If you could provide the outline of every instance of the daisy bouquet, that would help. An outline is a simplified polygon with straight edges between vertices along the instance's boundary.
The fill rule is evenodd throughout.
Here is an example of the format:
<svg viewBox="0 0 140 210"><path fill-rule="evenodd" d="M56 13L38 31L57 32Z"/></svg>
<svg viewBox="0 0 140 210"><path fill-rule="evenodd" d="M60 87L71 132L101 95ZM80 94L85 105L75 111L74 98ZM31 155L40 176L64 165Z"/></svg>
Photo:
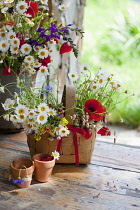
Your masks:
<svg viewBox="0 0 140 210"><path fill-rule="evenodd" d="M48 86L44 86L43 88L39 89L34 88L32 87L28 87L24 85L23 81L18 83L18 87L20 88L19 94L15 92L11 97L12 98L7 98L4 103L1 104L6 112L3 116L5 120L9 121L10 119L17 129L23 128L26 134L34 134L34 136L37 141L41 139L41 135L45 133L49 133L51 138L55 138L58 139L69 134L69 130L66 126L68 123L64 116L64 108L62 104L58 102L57 98L55 96L52 92L52 87ZM5 89L3 90L8 90L7 85L5 86L1 86Z"/></svg>
<svg viewBox="0 0 140 210"><path fill-rule="evenodd" d="M75 96L74 115L72 117L71 115L73 122L73 126L89 130L89 133L92 129L92 128L96 126L97 133L103 135L101 136L106 136L111 134L110 129L107 127L105 125L107 121L106 119L110 112L115 111L117 111L117 104L121 103L122 101L127 99L129 97L134 95L129 93L128 94L128 90L124 88L121 82L115 79L115 76L107 71L106 69L100 69L93 77L91 74L90 68L89 64L84 63L86 64L81 65L80 72L80 74L73 72L69 74L69 78L73 81L73 85L75 86L75 91L76 95Z"/></svg>
<svg viewBox="0 0 140 210"><path fill-rule="evenodd" d="M2 73L4 75L9 75L14 73L18 74L22 74L30 76L34 74L39 70L43 68L44 72L51 62L52 63L56 56L56 54L62 54L73 50L75 56L77 57L78 51L70 36L71 31L79 32L83 37L83 32L77 28L73 28L71 24L64 26L60 23L60 24L55 20L49 16L48 0L38 0L34 1L24 0L5 0L0 2L0 21L1 19L0 28L0 64L3 68ZM59 9L62 11L66 9L64 5L59 5Z"/></svg>

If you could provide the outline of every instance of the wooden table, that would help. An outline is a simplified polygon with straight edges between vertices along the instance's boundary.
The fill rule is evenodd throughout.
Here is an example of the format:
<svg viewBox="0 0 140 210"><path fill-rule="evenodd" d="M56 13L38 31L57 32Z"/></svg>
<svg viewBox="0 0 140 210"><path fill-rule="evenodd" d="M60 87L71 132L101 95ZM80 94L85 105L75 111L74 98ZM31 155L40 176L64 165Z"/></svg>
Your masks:
<svg viewBox="0 0 140 210"><path fill-rule="evenodd" d="M140 210L140 149L138 148L119 145L115 145L112 143L107 143L96 140L96 143L91 164L87 165L79 165L81 166L58 164L60 165L55 165L54 171L48 183L40 183L34 180L34 176L31 186L23 189L19 189L8 180L8 175L7 170L9 167L11 161L19 157L30 157L28 147L26 141L26 136L23 131L22 133L8 134L0 134L0 172L0 210L54 210L62 210L64 209L73 210Z"/></svg>

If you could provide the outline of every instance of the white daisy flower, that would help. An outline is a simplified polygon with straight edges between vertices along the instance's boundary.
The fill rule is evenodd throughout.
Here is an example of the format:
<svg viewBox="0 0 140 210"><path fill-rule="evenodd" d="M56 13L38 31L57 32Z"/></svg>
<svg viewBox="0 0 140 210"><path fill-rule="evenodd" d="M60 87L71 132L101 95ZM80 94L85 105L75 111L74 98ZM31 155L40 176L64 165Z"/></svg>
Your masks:
<svg viewBox="0 0 140 210"><path fill-rule="evenodd" d="M7 32L3 30L2 31L1 33L0 31L0 40L4 40L7 39Z"/></svg>
<svg viewBox="0 0 140 210"><path fill-rule="evenodd" d="M20 49L23 54L28 55L32 50L32 49L31 45L27 44L23 44Z"/></svg>
<svg viewBox="0 0 140 210"><path fill-rule="evenodd" d="M104 76L105 79L106 77L106 79L110 77L110 73L105 69L101 69L94 75L96 76L100 77L98 76Z"/></svg>
<svg viewBox="0 0 140 210"><path fill-rule="evenodd" d="M16 115L17 114L26 115L27 117L28 113L28 109L25 105L19 104L18 105L15 110Z"/></svg>
<svg viewBox="0 0 140 210"><path fill-rule="evenodd" d="M62 4L58 6L59 10L64 11L67 9L65 5L66 4Z"/></svg>
<svg viewBox="0 0 140 210"><path fill-rule="evenodd" d="M61 137L69 135L70 131L65 127L64 127L59 130L59 134Z"/></svg>
<svg viewBox="0 0 140 210"><path fill-rule="evenodd" d="M17 115L18 119L18 123L23 123L26 119L26 115L24 114L19 114Z"/></svg>
<svg viewBox="0 0 140 210"><path fill-rule="evenodd" d="M55 127L54 132L57 134L55 135L59 135L59 130L63 127L60 125L57 127Z"/></svg>
<svg viewBox="0 0 140 210"><path fill-rule="evenodd" d="M28 21L29 26L32 27L34 26L34 22L32 21Z"/></svg>
<svg viewBox="0 0 140 210"><path fill-rule="evenodd" d="M26 121L27 124L32 125L36 122L35 121L34 118L27 118Z"/></svg>
<svg viewBox="0 0 140 210"><path fill-rule="evenodd" d="M26 61L25 61L23 65L24 65L25 68L30 68L31 64L30 62Z"/></svg>
<svg viewBox="0 0 140 210"><path fill-rule="evenodd" d="M29 124L28 123L24 121L22 125L23 128L26 134L28 134L32 133L32 132L34 129L33 125Z"/></svg>
<svg viewBox="0 0 140 210"><path fill-rule="evenodd" d="M51 116L56 116L57 113L55 109L51 108L50 107L48 112L47 110L48 115Z"/></svg>
<svg viewBox="0 0 140 210"><path fill-rule="evenodd" d="M13 46L18 46L18 48L20 44L20 40L16 37L10 40L10 44Z"/></svg>
<svg viewBox="0 0 140 210"><path fill-rule="evenodd" d="M4 3L10 3L14 2L14 0L4 0Z"/></svg>
<svg viewBox="0 0 140 210"><path fill-rule="evenodd" d="M6 13L8 9L8 7L5 7L1 9L1 13Z"/></svg>
<svg viewBox="0 0 140 210"><path fill-rule="evenodd" d="M43 59L47 57L48 57L48 50L44 49L40 49L38 53L39 58Z"/></svg>
<svg viewBox="0 0 140 210"><path fill-rule="evenodd" d="M10 100L12 99L8 98L6 99L4 105L2 102L2 105L4 109L4 110L8 110L12 108L14 106L15 102L15 100Z"/></svg>
<svg viewBox="0 0 140 210"><path fill-rule="evenodd" d="M37 117L37 121L39 124L43 124L47 122L47 117L48 119L47 113L43 112L40 112Z"/></svg>
<svg viewBox="0 0 140 210"><path fill-rule="evenodd" d="M14 122L12 123L17 123L18 122L18 118L17 115L11 115L10 117L10 121Z"/></svg>
<svg viewBox="0 0 140 210"><path fill-rule="evenodd" d="M48 0L40 0L40 2L44 5L48 5Z"/></svg>
<svg viewBox="0 0 140 210"><path fill-rule="evenodd" d="M34 63L34 57L30 55L28 56L26 56L24 60L25 63L26 61L30 63Z"/></svg>
<svg viewBox="0 0 140 210"><path fill-rule="evenodd" d="M112 89L116 90L118 93L122 88L123 90L123 86L122 85L119 81L113 80L109 83L112 85Z"/></svg>
<svg viewBox="0 0 140 210"><path fill-rule="evenodd" d="M24 80L19 78L18 76L17 79L17 87L20 88L22 88L20 87L24 84Z"/></svg>
<svg viewBox="0 0 140 210"><path fill-rule="evenodd" d="M57 152L56 149L53 153L52 151L52 157L53 155L54 159L57 159L58 160L60 156L59 152Z"/></svg>
<svg viewBox="0 0 140 210"><path fill-rule="evenodd" d="M72 72L68 74L69 79L73 81L76 81L79 77L79 75L77 73L73 72Z"/></svg>
<svg viewBox="0 0 140 210"><path fill-rule="evenodd" d="M39 112L46 112L50 109L49 108L46 103L43 103L39 104L38 108Z"/></svg>
<svg viewBox="0 0 140 210"><path fill-rule="evenodd" d="M0 92L4 93L4 86L1 86L0 88Z"/></svg>
<svg viewBox="0 0 140 210"><path fill-rule="evenodd" d="M15 32L11 31L7 33L7 36L8 40L11 40L15 38L16 36Z"/></svg>
<svg viewBox="0 0 140 210"><path fill-rule="evenodd" d="M80 72L86 74L84 73L88 73L90 69L90 65L87 63L85 63L81 65L80 68Z"/></svg>
<svg viewBox="0 0 140 210"><path fill-rule="evenodd" d="M23 15L24 13L24 11L25 13L28 8L28 4L24 1L20 1L16 4L16 8L17 12Z"/></svg>
<svg viewBox="0 0 140 210"><path fill-rule="evenodd" d="M1 40L0 43L0 51L5 52L9 49L9 44L7 40Z"/></svg>
<svg viewBox="0 0 140 210"><path fill-rule="evenodd" d="M45 75L49 75L48 70L49 69L45 66L41 66L39 69L39 72Z"/></svg>
<svg viewBox="0 0 140 210"><path fill-rule="evenodd" d="M99 86L102 87L106 84L107 80L107 79L105 75L99 75L98 82Z"/></svg>
<svg viewBox="0 0 140 210"><path fill-rule="evenodd" d="M33 47L34 51L39 52L39 50L42 48L39 46L35 46Z"/></svg>
<svg viewBox="0 0 140 210"><path fill-rule="evenodd" d="M10 56L12 59L17 59L18 58L18 54L15 53Z"/></svg>
<svg viewBox="0 0 140 210"><path fill-rule="evenodd" d="M90 82L90 86L94 93L95 92L100 88L100 85L97 83L92 82L91 84Z"/></svg>
<svg viewBox="0 0 140 210"><path fill-rule="evenodd" d="M9 114L5 114L3 117L4 120L9 121L10 119L10 115Z"/></svg>
<svg viewBox="0 0 140 210"><path fill-rule="evenodd" d="M34 119L36 115L36 110L34 109L29 109L28 113L28 117L32 119Z"/></svg>
<svg viewBox="0 0 140 210"><path fill-rule="evenodd" d="M37 61L35 61L33 65L35 65L32 67L36 68L39 68L42 64Z"/></svg>
<svg viewBox="0 0 140 210"><path fill-rule="evenodd" d="M18 54L19 50L18 46L16 46L12 45L11 47L10 45L10 50L11 54Z"/></svg>

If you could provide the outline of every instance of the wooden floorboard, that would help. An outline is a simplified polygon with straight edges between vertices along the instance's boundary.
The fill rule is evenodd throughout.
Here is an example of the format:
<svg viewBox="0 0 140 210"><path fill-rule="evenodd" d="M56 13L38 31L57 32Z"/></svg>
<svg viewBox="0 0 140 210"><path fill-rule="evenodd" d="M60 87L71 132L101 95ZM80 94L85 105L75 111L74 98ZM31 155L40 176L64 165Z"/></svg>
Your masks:
<svg viewBox="0 0 140 210"><path fill-rule="evenodd" d="M92 210L140 210L140 149L131 147L96 141L94 152L92 158L91 164L76 166L73 164L68 165L64 164L59 164L55 165L51 178L47 183L40 183L35 180L34 176L30 187L23 189L19 189L8 180L9 175L8 170L11 161L19 157L30 157L29 151L24 132L13 134L1 134L0 137L0 204L0 210L54 210L61 210L65 209L72 210L83 210L87 209Z"/></svg>

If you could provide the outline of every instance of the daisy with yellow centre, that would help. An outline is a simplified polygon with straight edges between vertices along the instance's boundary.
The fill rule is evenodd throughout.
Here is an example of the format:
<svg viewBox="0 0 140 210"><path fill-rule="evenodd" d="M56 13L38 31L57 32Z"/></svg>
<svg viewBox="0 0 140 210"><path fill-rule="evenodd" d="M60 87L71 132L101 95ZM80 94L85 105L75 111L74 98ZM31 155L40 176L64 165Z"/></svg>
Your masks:
<svg viewBox="0 0 140 210"><path fill-rule="evenodd" d="M19 104L18 105L15 110L15 113L21 115L26 115L27 117L28 113L28 109L25 105Z"/></svg>
<svg viewBox="0 0 140 210"><path fill-rule="evenodd" d="M62 127L59 131L59 135L62 137L69 135L70 131L65 127Z"/></svg>
<svg viewBox="0 0 140 210"><path fill-rule="evenodd" d="M71 81L75 81L79 78L78 74L74 73L76 72L72 72L68 74L68 76Z"/></svg>
<svg viewBox="0 0 140 210"><path fill-rule="evenodd" d="M46 103L43 103L39 104L38 108L39 112L46 112L50 109L49 108Z"/></svg>
<svg viewBox="0 0 140 210"><path fill-rule="evenodd" d="M37 120L38 124L45 124L47 121L47 117L48 119L47 113L43 112L40 112L38 116L37 115Z"/></svg>
<svg viewBox="0 0 140 210"><path fill-rule="evenodd" d="M44 49L40 49L38 52L38 54L39 58L43 59L48 57L48 50Z"/></svg>
<svg viewBox="0 0 140 210"><path fill-rule="evenodd" d="M48 75L48 70L46 66L42 66L39 68L39 72L45 75Z"/></svg>
<svg viewBox="0 0 140 210"><path fill-rule="evenodd" d="M23 44L20 49L23 54L26 55L30 54L30 53L32 50L32 48L30 44Z"/></svg>
<svg viewBox="0 0 140 210"><path fill-rule="evenodd" d="M5 52L8 50L10 45L9 44L7 40L1 40L0 43L0 51Z"/></svg>
<svg viewBox="0 0 140 210"><path fill-rule="evenodd" d="M18 122L18 118L17 115L11 115L10 117L10 121L14 122L12 123L17 123Z"/></svg>
<svg viewBox="0 0 140 210"><path fill-rule="evenodd" d="M64 11L67 9L65 5L63 4L62 4L58 6L59 10Z"/></svg>
<svg viewBox="0 0 140 210"><path fill-rule="evenodd" d="M20 1L16 4L16 8L17 12L23 15L24 13L24 11L25 13L28 8L28 4L24 1Z"/></svg>
<svg viewBox="0 0 140 210"><path fill-rule="evenodd" d="M57 152L56 149L53 153L52 151L52 157L53 155L54 159L57 159L58 160L60 156L59 152Z"/></svg>
<svg viewBox="0 0 140 210"><path fill-rule="evenodd" d="M52 109L54 108L49 108L48 112L47 112L49 116L56 116L57 113L56 110Z"/></svg>
<svg viewBox="0 0 140 210"><path fill-rule="evenodd" d="M2 39L6 39L7 37L7 33L5 32L1 32L0 35L1 40Z"/></svg>
<svg viewBox="0 0 140 210"><path fill-rule="evenodd" d="M2 102L2 107L3 105L4 110L8 110L12 108L14 106L15 102L15 100L11 100L10 98L7 98L4 103L4 105Z"/></svg>

